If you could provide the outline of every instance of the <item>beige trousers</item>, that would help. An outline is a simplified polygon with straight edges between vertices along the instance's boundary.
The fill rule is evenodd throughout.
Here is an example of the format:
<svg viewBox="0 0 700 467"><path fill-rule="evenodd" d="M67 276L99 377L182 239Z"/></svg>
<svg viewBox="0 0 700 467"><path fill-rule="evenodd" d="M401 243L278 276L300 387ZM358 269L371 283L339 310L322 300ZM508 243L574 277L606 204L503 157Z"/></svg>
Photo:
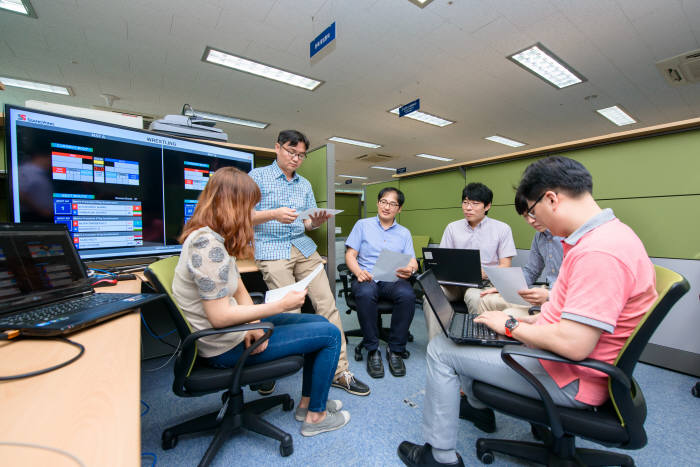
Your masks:
<svg viewBox="0 0 700 467"><path fill-rule="evenodd" d="M273 289L292 284L304 278L320 264L322 264L322 257L316 252L307 258L293 245L291 249L290 259L260 261L256 261L256 265L261 272L264 280L269 289ZM346 352L346 343L339 312L336 306L334 295L330 288L327 276L323 271L313 279L308 288L308 295L316 313L324 317L341 331L341 350L335 377L348 369L349 365ZM291 311L298 313L302 310L298 309Z"/></svg>

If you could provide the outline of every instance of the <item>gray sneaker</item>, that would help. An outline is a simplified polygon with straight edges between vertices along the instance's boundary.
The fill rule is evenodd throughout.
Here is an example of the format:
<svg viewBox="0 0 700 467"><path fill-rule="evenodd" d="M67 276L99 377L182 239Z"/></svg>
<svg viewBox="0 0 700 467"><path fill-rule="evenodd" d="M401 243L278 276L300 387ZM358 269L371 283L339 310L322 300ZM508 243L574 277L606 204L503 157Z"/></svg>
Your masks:
<svg viewBox="0 0 700 467"><path fill-rule="evenodd" d="M341 400L327 400L326 409L328 412L332 413L340 411L343 405ZM302 422L305 420L307 412L308 412L308 408L303 408L297 407L295 411L295 418L298 422Z"/></svg>
<svg viewBox="0 0 700 467"><path fill-rule="evenodd" d="M338 412L327 412L325 417L320 423L311 423L303 422L301 429L301 434L304 436L314 436L326 432L334 431L343 427L350 421L350 413L346 410L342 410Z"/></svg>

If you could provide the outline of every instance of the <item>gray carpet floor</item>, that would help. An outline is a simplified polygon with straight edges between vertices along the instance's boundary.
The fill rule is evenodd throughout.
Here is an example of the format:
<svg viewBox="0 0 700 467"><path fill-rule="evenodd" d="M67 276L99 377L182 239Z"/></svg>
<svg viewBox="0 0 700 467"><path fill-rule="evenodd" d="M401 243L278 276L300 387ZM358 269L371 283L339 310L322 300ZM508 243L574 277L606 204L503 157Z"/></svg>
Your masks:
<svg viewBox="0 0 700 467"><path fill-rule="evenodd" d="M403 466L396 454L397 445L404 439L423 444L421 425L425 378L425 352L427 340L423 311L418 307L411 328L415 340L407 346L412 356L406 361L407 377L395 378L387 370L384 379L372 379L366 374L365 363L353 361L354 349L361 338L351 338L348 347L351 369L358 378L370 385L372 392L368 397L352 396L339 389L331 388L330 398L341 399L353 417L348 425L340 430L310 438L303 437L299 432L301 424L293 420L293 413L274 408L265 414L266 419L292 435L294 442L294 453L285 459L279 455L278 442L244 431L230 438L221 449L212 465L219 466L245 465L256 466ZM695 378L644 364L638 364L635 375L644 392L648 406L648 415L645 426L650 440L642 450L628 451L639 466L699 466L700 400L691 396L690 389L697 382ZM142 365L142 400L151 407L142 417L142 451L157 455L157 466L197 466L211 439L210 433L183 437L173 450L162 451L160 438L164 428L218 408L221 401L218 394L188 399L179 398L172 393L172 362L165 364L167 358L145 360ZM497 432L490 437L532 440L528 423L497 413ZM458 448L467 465L481 465L475 455L475 440L484 434L467 422L461 421ZM278 381L276 393L288 393L298 402L301 385L301 371L295 375ZM338 301L345 329L358 328L355 314L346 315L344 302ZM494 466L529 464L497 453ZM246 388L245 401L261 397ZM593 443L578 441L579 446L600 448ZM151 465L153 456L143 456L143 465Z"/></svg>

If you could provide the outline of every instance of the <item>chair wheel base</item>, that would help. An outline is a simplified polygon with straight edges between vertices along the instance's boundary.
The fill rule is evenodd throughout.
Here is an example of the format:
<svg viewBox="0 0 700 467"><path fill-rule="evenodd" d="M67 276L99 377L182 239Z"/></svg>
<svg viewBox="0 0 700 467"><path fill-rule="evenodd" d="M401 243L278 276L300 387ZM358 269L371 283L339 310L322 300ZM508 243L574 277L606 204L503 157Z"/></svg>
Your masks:
<svg viewBox="0 0 700 467"><path fill-rule="evenodd" d="M291 445L285 446L284 444L280 444L280 453L282 457L286 457L290 456L293 452L294 450L293 445L289 444Z"/></svg>
<svg viewBox="0 0 700 467"><path fill-rule="evenodd" d="M172 434L167 431L165 431L162 436L162 449L164 450L168 450L172 449L176 446L178 441L178 437L177 436Z"/></svg>
<svg viewBox="0 0 700 467"><path fill-rule="evenodd" d="M354 353L354 357L355 361L362 361L363 359L362 348L358 346L355 350Z"/></svg>
<svg viewBox="0 0 700 467"><path fill-rule="evenodd" d="M283 411L291 411L294 407L294 400L290 397L288 397L283 401L282 406Z"/></svg>

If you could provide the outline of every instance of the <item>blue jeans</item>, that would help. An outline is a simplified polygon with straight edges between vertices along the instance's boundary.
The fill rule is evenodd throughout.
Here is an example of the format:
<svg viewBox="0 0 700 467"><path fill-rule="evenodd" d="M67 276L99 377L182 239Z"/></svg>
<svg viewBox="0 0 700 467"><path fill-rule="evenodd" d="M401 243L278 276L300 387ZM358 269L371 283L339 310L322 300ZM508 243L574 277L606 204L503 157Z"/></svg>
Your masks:
<svg viewBox="0 0 700 467"><path fill-rule="evenodd" d="M390 332L388 345L391 352L400 353L404 351L408 337L409 329L415 310L415 293L410 283L402 279L392 282L374 282L373 280L362 282L354 280L351 285L357 306L358 319L363 335L363 346L369 351L376 350L379 344L377 324L378 313L377 304L380 298L392 301L394 305L391 317Z"/></svg>
<svg viewBox="0 0 700 467"><path fill-rule="evenodd" d="M313 412L325 411L328 394L338 362L341 344L340 331L324 317L311 314L284 313L260 320L273 323L275 327L269 339L267 348L261 353L249 356L246 361L246 366L268 362L287 356L304 354L302 396L310 398L309 410ZM212 366L222 368L232 368L245 350L245 343L241 343L223 354L208 358L207 362Z"/></svg>

